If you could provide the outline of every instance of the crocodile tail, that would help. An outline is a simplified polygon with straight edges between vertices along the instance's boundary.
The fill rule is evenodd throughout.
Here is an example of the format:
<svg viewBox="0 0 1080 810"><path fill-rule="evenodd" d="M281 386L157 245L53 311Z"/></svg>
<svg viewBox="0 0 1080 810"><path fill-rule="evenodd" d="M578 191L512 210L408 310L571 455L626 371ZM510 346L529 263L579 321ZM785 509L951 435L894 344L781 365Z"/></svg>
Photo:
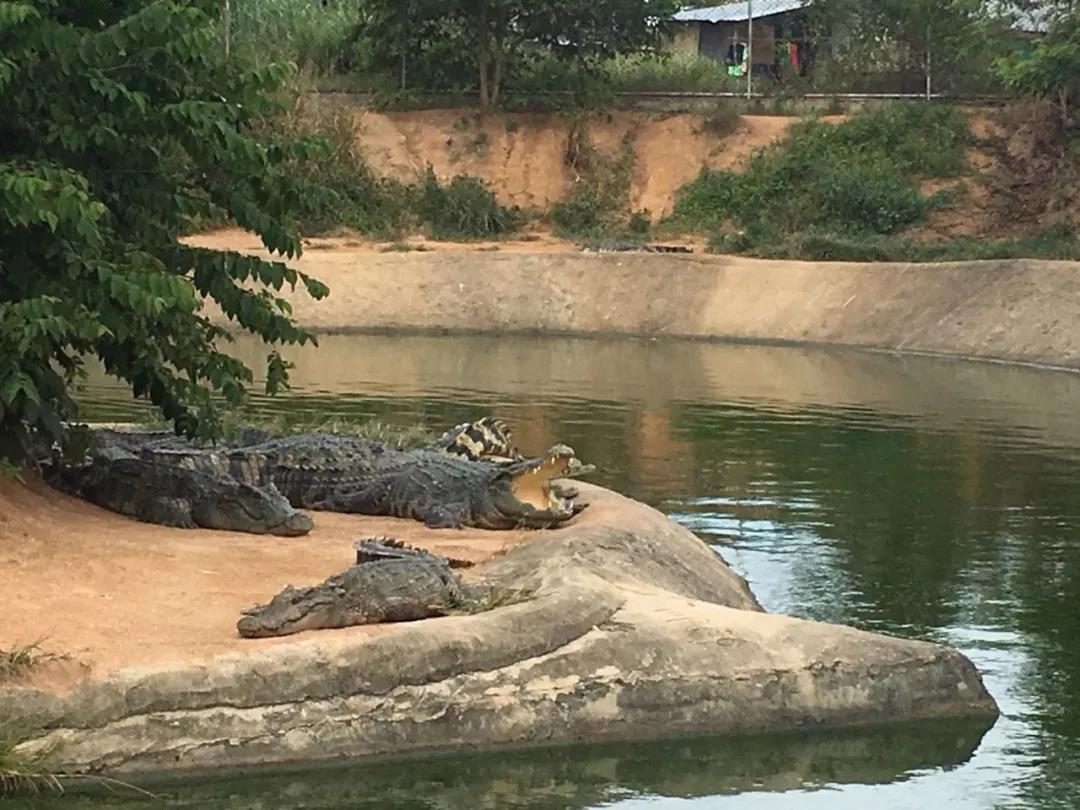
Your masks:
<svg viewBox="0 0 1080 810"><path fill-rule="evenodd" d="M473 422L457 425L442 435L435 443L436 449L449 454L476 461L504 461L520 459L520 454L513 444L511 430L503 421L491 416L487 416Z"/></svg>

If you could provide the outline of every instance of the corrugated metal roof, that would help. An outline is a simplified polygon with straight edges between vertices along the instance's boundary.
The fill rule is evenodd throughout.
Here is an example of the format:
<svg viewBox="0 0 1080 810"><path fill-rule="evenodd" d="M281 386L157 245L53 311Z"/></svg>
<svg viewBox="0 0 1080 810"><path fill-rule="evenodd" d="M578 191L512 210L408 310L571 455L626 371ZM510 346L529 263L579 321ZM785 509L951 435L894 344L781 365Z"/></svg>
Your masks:
<svg viewBox="0 0 1080 810"><path fill-rule="evenodd" d="M683 10L675 14L672 20L684 22L707 22L711 23L745 21L749 18L747 0L738 1L710 7ZM811 0L752 0L752 14L755 19L805 8L810 5Z"/></svg>
<svg viewBox="0 0 1080 810"><path fill-rule="evenodd" d="M1027 11L1023 11L1018 13L1012 27L1019 31L1027 33L1037 33L1044 34L1049 32L1051 21L1051 11L1048 9L1033 8Z"/></svg>

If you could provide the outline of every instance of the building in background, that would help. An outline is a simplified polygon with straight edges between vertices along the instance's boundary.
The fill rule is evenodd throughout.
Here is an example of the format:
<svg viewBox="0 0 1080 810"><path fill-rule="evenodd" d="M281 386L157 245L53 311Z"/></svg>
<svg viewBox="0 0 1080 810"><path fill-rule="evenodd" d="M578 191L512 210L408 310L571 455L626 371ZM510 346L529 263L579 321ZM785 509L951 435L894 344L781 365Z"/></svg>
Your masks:
<svg viewBox="0 0 1080 810"><path fill-rule="evenodd" d="M690 54L698 54L727 66L729 75L736 76L746 75L748 50L751 56L754 75L775 74L789 69L800 75L807 75L813 56L806 35L806 10L812 0L740 0L720 5L683 10L673 15L669 51ZM753 48L748 47L751 11L753 15Z"/></svg>

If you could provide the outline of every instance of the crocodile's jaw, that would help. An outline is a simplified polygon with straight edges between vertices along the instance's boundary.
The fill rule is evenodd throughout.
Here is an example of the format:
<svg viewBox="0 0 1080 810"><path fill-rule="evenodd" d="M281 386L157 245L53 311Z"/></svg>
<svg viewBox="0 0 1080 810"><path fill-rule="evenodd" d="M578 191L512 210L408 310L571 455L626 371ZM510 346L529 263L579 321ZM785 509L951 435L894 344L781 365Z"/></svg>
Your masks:
<svg viewBox="0 0 1080 810"><path fill-rule="evenodd" d="M559 446L553 449L543 460L526 462L516 465L517 469L508 472L495 485L491 500L494 512L486 518L479 516L486 527L495 528L525 527L530 528L545 528L568 520L581 510L580 505L575 505L572 499L560 497L552 487L552 481L566 476L576 459L571 449Z"/></svg>
<svg viewBox="0 0 1080 810"><path fill-rule="evenodd" d="M512 476L510 484L511 492L518 502L529 506L536 510L549 509L567 509L571 505L554 493L551 484L554 479L566 477L576 456L561 448L556 448L542 462Z"/></svg>

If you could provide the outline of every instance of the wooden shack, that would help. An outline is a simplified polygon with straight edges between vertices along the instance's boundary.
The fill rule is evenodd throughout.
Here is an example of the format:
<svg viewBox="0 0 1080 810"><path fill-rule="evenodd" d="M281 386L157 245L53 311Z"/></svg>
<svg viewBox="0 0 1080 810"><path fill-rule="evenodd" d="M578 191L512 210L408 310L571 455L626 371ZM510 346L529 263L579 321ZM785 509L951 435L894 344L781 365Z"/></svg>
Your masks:
<svg viewBox="0 0 1080 810"><path fill-rule="evenodd" d="M778 43L786 47L794 43L794 66L799 69L799 48L805 48L805 11L811 0L741 0L720 5L683 10L673 16L668 50L682 53L695 53L729 66L743 65L743 70L733 71L734 76L745 70L745 51L749 40L751 13L753 42L750 51L754 73L770 72L775 69L778 58Z"/></svg>

